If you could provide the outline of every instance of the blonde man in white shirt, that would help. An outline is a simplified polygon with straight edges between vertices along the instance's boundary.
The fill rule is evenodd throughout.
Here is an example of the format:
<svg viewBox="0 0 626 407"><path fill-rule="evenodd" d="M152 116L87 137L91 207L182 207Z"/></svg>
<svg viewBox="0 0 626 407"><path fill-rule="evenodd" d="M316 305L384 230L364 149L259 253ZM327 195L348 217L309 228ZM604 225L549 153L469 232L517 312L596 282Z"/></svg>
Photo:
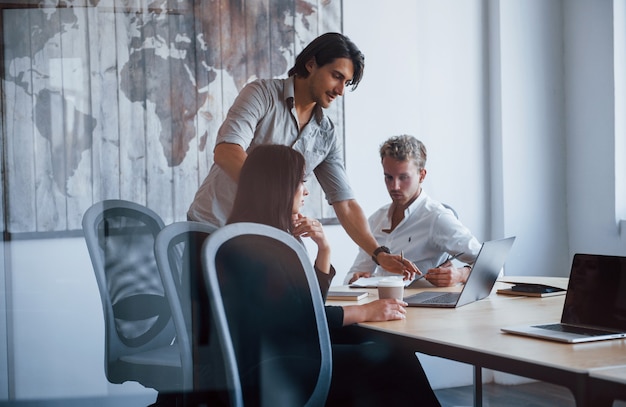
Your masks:
<svg viewBox="0 0 626 407"><path fill-rule="evenodd" d="M425 167L427 156L426 148L422 142L409 135L394 136L384 142L380 148L380 153L385 183L392 202L382 207L369 217L368 221L372 232L378 243L394 253L403 253L405 259L412 260L428 282L436 286L451 286L465 282L481 246L480 242L471 233L457 218L453 212L427 195L422 186L427 173ZM360 249L353 265L345 277L344 283L348 284L362 277L384 276L393 274L376 265L369 254ZM457 260L466 264L456 266L448 257L462 253Z"/></svg>

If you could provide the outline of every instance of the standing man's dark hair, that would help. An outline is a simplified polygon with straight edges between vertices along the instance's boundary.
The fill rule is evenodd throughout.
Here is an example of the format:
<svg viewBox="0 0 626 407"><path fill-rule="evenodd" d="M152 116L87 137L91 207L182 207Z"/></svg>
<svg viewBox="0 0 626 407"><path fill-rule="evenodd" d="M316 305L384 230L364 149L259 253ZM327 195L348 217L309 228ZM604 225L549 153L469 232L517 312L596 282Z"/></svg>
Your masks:
<svg viewBox="0 0 626 407"><path fill-rule="evenodd" d="M322 34L305 47L296 58L295 64L288 72L288 76L296 75L305 78L309 75L306 65L311 59L315 59L315 63L320 67L329 63L338 58L347 58L352 61L354 68L354 72L353 77L348 84L355 91L363 75L364 65L364 55L350 39L342 34L333 32Z"/></svg>

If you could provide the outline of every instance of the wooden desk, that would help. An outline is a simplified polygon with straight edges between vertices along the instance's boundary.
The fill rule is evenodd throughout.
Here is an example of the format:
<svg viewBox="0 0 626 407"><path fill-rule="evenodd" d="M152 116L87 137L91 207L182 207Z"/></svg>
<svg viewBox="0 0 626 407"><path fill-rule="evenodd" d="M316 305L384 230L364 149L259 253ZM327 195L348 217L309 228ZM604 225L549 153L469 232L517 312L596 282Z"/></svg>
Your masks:
<svg viewBox="0 0 626 407"><path fill-rule="evenodd" d="M506 287L498 283L489 298L454 309L420 308L408 308L406 320L362 323L350 328L353 334L364 339L383 339L416 351L473 365L475 369L477 390L475 402L478 406L482 405L481 380L480 369L487 368L549 382L570 388L578 405L588 405L588 373L593 369L626 365L626 339L577 344L564 344L502 333L499 328L510 325L529 324L559 321L565 296L541 298L507 296L495 294L495 289ZM372 295L358 303L363 303L377 299L376 290L371 290ZM405 296L424 289L408 289Z"/></svg>

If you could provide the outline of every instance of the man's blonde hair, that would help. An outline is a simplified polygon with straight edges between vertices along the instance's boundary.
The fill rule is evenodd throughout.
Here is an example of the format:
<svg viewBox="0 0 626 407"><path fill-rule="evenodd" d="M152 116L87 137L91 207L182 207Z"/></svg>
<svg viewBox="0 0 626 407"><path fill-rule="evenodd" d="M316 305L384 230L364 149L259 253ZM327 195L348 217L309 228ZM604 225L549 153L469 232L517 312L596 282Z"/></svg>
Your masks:
<svg viewBox="0 0 626 407"><path fill-rule="evenodd" d="M419 170L424 169L427 161L427 151L425 145L414 137L409 135L401 135L397 136L394 136L386 140L380 147L380 154L381 160L387 157L393 158L394 160L401 161L413 160Z"/></svg>

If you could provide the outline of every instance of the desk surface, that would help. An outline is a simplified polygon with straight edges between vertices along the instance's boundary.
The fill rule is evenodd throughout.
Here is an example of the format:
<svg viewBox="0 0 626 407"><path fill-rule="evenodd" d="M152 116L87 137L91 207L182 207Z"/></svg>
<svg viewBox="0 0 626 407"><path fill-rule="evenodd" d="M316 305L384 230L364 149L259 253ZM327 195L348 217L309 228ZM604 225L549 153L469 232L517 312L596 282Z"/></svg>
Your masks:
<svg viewBox="0 0 626 407"><path fill-rule="evenodd" d="M626 366L612 366L614 367L601 368L590 371L590 376L593 377L611 381L617 383L626 384Z"/></svg>
<svg viewBox="0 0 626 407"><path fill-rule="evenodd" d="M614 340L577 344L566 344L502 333L499 328L506 326L560 321L565 296L559 296L542 298L509 296L496 294L495 289L511 286L497 283L491 295L485 299L454 309L422 308L408 307L406 320L361 323L357 325L365 336L379 335L401 342L417 351L479 366L568 386L577 399L585 398L584 384L590 370L611 367L626 366L626 339ZM358 302L360 304L377 299L376 289L371 290L368 297ZM406 289L405 296L425 289ZM429 290L447 291L430 287Z"/></svg>

